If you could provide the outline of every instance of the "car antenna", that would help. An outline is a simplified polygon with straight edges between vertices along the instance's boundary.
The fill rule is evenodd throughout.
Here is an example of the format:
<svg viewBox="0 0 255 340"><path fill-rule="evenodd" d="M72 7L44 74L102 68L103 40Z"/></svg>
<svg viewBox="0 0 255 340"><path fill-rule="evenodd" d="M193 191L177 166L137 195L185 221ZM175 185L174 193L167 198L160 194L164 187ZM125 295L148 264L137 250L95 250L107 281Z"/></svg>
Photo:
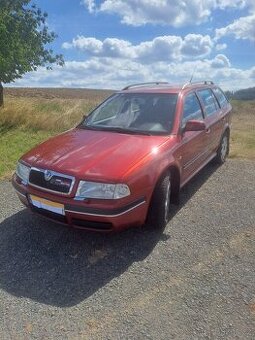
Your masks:
<svg viewBox="0 0 255 340"><path fill-rule="evenodd" d="M190 84L192 82L194 74L196 70L197 66L194 68L194 69L189 82Z"/></svg>

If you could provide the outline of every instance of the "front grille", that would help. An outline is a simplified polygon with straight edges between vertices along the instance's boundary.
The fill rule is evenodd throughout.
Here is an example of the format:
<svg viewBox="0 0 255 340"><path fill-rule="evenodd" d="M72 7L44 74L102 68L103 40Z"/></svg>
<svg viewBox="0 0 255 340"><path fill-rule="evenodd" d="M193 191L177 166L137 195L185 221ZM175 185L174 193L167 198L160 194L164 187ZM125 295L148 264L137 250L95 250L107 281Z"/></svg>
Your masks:
<svg viewBox="0 0 255 340"><path fill-rule="evenodd" d="M59 193L66 194L70 193L70 192L72 188L74 179L70 176L60 174L52 171L42 170L32 168L30 172L29 179L29 184L43 189L49 191L51 191Z"/></svg>

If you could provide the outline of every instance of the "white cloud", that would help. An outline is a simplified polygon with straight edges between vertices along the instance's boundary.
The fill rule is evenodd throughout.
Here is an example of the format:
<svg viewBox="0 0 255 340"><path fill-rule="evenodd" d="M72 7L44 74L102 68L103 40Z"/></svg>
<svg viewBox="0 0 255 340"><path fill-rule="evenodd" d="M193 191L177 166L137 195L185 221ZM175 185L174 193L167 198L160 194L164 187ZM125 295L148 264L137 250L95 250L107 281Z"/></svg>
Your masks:
<svg viewBox="0 0 255 340"><path fill-rule="evenodd" d="M194 56L196 57L210 54L211 51L213 47L213 43L209 35L203 36L199 34L188 34L184 39L182 48L181 49L183 55L190 56Z"/></svg>
<svg viewBox="0 0 255 340"><path fill-rule="evenodd" d="M169 25L177 27L186 26L190 24L199 24L206 21L210 18L212 11L218 8L223 9L228 8L241 8L249 6L253 3L253 0L181 0L183 1L175 0L103 0L100 5L97 5L95 0L83 0L83 2L88 9L90 13L97 12L103 12L111 14L115 14L121 17L121 22L128 25L139 26L150 23L153 24Z"/></svg>
<svg viewBox="0 0 255 340"><path fill-rule="evenodd" d="M230 35L234 35L236 39L248 39L254 41L255 39L255 14L250 15L245 17L241 17L229 25L225 27L218 29L216 29L216 40L222 38L223 36Z"/></svg>
<svg viewBox="0 0 255 340"><path fill-rule="evenodd" d="M50 71L41 68L36 72L25 75L24 78L15 82L15 86L48 87L75 87L98 88L108 88L119 89L130 83L149 81L167 81L171 83L184 83L188 81L195 68L194 80L209 79L213 80L225 89L231 90L254 86L255 76L255 67L244 70L231 67L230 63L227 57L221 54L212 59L198 60L179 62L171 62L161 61L148 64L143 64L137 61L132 61L128 59L112 58L103 58L93 57L85 62L70 61L66 62L65 68L57 67Z"/></svg>
<svg viewBox="0 0 255 340"><path fill-rule="evenodd" d="M135 49L130 42L123 40L115 38L107 38L102 41L98 39L91 37L78 36L77 38L73 39L72 43L66 42L61 46L65 49L75 48L91 55L97 56L120 57L126 58L131 57L135 57Z"/></svg>
<svg viewBox="0 0 255 340"><path fill-rule="evenodd" d="M183 43L183 38L176 36L161 36L157 37L151 41L146 41L134 47L136 53L136 57L143 62L165 60L181 60L181 47Z"/></svg>
<svg viewBox="0 0 255 340"><path fill-rule="evenodd" d="M219 51L223 50L227 48L227 44L225 43L221 44L216 44L215 48L218 52Z"/></svg>
<svg viewBox="0 0 255 340"><path fill-rule="evenodd" d="M96 5L94 0L84 0L84 3L87 7L90 13L91 13L96 9Z"/></svg>
<svg viewBox="0 0 255 340"><path fill-rule="evenodd" d="M221 8L219 9L224 9L228 7L232 7L240 9L241 8L243 8L249 5L253 0L239 0L235 1L231 0L220 0L216 1L216 7Z"/></svg>
<svg viewBox="0 0 255 340"><path fill-rule="evenodd" d="M229 68L231 65L229 60L226 56L222 54L218 54L211 62L211 66L214 68Z"/></svg>
<svg viewBox="0 0 255 340"><path fill-rule="evenodd" d="M207 56L211 53L214 44L209 35L189 34L183 38L179 36L159 36L150 41L141 42L139 45L133 45L128 41L115 38L108 38L102 41L94 38L89 37L79 36L72 41L72 43L65 42L62 46L65 49L76 48L92 56L96 56L118 58L128 58L145 62L165 60L181 60L186 57L195 58Z"/></svg>

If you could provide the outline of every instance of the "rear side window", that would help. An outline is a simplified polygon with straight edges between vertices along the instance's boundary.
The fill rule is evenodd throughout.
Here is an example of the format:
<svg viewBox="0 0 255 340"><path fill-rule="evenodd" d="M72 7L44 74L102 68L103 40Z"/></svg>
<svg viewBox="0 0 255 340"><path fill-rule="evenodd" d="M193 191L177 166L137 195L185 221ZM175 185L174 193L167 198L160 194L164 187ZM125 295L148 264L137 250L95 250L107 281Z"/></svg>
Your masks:
<svg viewBox="0 0 255 340"><path fill-rule="evenodd" d="M182 127L184 127L185 123L189 120L202 120L203 118L202 110L197 97L195 94L196 93L191 93L187 95L184 102L183 114L182 121Z"/></svg>
<svg viewBox="0 0 255 340"><path fill-rule="evenodd" d="M213 89L213 91L221 107L225 107L228 103L228 101L222 90L218 89L220 88L217 88Z"/></svg>
<svg viewBox="0 0 255 340"><path fill-rule="evenodd" d="M217 112L219 108L219 106L211 90L209 89L205 89L203 90L199 90L197 91L200 98L204 105L205 111L207 116L209 116Z"/></svg>

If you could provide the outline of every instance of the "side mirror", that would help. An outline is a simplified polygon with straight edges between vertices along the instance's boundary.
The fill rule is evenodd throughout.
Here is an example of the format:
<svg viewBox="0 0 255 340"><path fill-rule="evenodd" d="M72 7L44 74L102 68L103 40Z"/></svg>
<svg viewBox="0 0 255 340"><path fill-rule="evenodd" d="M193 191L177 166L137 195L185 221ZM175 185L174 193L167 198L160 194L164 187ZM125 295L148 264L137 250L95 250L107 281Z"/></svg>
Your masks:
<svg viewBox="0 0 255 340"><path fill-rule="evenodd" d="M201 131L206 130L206 126L204 122L199 120L188 120L186 124L183 131L185 132L188 131Z"/></svg>

